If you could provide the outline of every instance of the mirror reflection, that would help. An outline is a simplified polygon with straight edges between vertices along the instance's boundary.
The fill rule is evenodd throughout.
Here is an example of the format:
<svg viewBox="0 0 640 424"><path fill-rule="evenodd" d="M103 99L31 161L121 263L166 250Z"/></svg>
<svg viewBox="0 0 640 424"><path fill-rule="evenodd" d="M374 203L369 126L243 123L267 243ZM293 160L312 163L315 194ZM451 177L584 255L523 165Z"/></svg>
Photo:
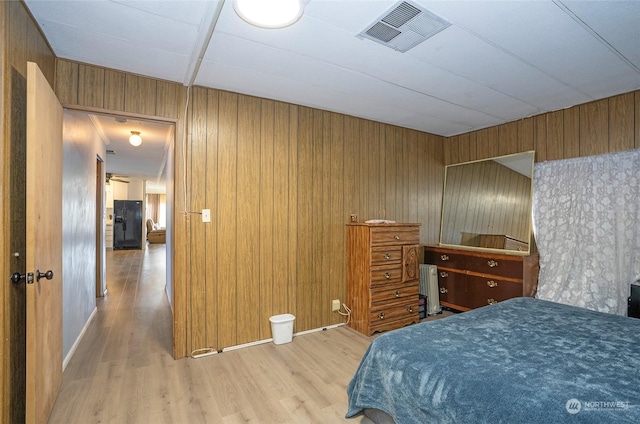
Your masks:
<svg viewBox="0 0 640 424"><path fill-rule="evenodd" d="M499 249L526 253L530 252L534 151L458 164L448 165L445 170L445 181L440 240L441 245L463 246L482 249Z"/></svg>

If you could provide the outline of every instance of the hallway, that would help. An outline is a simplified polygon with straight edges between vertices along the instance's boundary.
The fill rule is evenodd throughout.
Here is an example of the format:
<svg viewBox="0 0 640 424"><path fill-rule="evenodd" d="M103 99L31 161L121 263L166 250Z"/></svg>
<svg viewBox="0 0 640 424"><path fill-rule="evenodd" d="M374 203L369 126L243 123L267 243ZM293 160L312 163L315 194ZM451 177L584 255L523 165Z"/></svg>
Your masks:
<svg viewBox="0 0 640 424"><path fill-rule="evenodd" d="M97 312L64 373L62 387L48 423L71 424L106 423L293 423L349 423L371 422L362 416L348 421L343 418L347 408L346 387L371 339L345 327L295 337L292 343L276 346L272 342L196 359L187 358L175 361L172 357L172 316L165 292L165 245L151 244L144 250L107 251L107 295L97 301Z"/></svg>
<svg viewBox="0 0 640 424"><path fill-rule="evenodd" d="M122 407L127 404L126 398L144 400L145 396L131 392L139 390L141 381L151 382L159 377L157 371L166 362L172 362L172 341L171 312L165 291L165 244L152 244L147 246L147 250L119 250L107 252L107 296L97 299L97 311L74 355L63 374L63 384L49 422L88 422L85 417L90 417L97 422L120 422L129 421L150 406L158 404L149 402L135 406L135 411L122 411ZM123 412L130 417L123 421L119 418Z"/></svg>

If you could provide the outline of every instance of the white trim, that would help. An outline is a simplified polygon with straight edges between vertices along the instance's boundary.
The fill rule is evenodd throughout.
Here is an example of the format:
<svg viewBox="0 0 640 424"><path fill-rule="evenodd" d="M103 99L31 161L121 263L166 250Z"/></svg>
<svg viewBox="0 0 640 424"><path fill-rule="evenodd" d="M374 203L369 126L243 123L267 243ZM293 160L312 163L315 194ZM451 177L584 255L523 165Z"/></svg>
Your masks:
<svg viewBox="0 0 640 424"><path fill-rule="evenodd" d="M308 330L302 332L294 333L293 336L305 335L306 334L332 329L346 325L343 323L339 323L341 324L337 324L329 326L314 329Z"/></svg>
<svg viewBox="0 0 640 424"><path fill-rule="evenodd" d="M222 352L225 352L243 348L254 346L267 343L272 341L274 339L270 338L261 340L233 346L227 347L222 350ZM332 325L304 331L292 334L294 338L295 337L308 334L327 330L335 328L346 325L343 323L340 324Z"/></svg>
<svg viewBox="0 0 640 424"><path fill-rule="evenodd" d="M66 356L63 361L62 368L63 373L70 361L76 350L85 333L97 312L97 307L94 308L82 330L77 338Z"/></svg>
<svg viewBox="0 0 640 424"><path fill-rule="evenodd" d="M225 352L238 349L254 346L270 342L274 339L270 338L269 339L265 339L257 341L247 343L239 345L232 346L224 348L223 348L222 352Z"/></svg>

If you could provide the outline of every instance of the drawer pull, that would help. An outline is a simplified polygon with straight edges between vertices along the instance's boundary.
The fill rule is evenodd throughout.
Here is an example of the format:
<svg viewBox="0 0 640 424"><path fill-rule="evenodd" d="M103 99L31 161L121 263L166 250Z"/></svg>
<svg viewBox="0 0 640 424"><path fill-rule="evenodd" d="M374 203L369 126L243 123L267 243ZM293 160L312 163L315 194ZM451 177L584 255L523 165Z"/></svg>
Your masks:
<svg viewBox="0 0 640 424"><path fill-rule="evenodd" d="M446 278L448 277L448 273L443 271L441 272L440 273L440 277L442 278Z"/></svg>
<svg viewBox="0 0 640 424"><path fill-rule="evenodd" d="M487 299L488 306L489 305L493 305L497 303L498 303L495 299L491 298Z"/></svg>
<svg viewBox="0 0 640 424"><path fill-rule="evenodd" d="M413 313L413 307L411 306L410 305L407 309L407 310L409 313Z"/></svg>
<svg viewBox="0 0 640 424"><path fill-rule="evenodd" d="M384 276L386 279L390 279L391 278L391 274L389 272L385 272L384 275Z"/></svg>
<svg viewBox="0 0 640 424"><path fill-rule="evenodd" d="M400 297L400 293L397 289L394 293L395 298L396 298Z"/></svg>
<svg viewBox="0 0 640 424"><path fill-rule="evenodd" d="M400 234L397 234L393 237L397 240L400 240L401 238Z"/></svg>
<svg viewBox="0 0 640 424"><path fill-rule="evenodd" d="M498 285L498 283L493 280L489 280L488 282L487 280L487 286L491 288L497 287Z"/></svg>
<svg viewBox="0 0 640 424"><path fill-rule="evenodd" d="M380 320L384 319L384 315L385 316L384 312L380 312L378 315L378 317Z"/></svg>
<svg viewBox="0 0 640 424"><path fill-rule="evenodd" d="M493 268L498 266L498 262L494 260L489 260L487 263L489 267Z"/></svg>
<svg viewBox="0 0 640 424"><path fill-rule="evenodd" d="M449 256L445 254L442 254L440 257L441 260L443 261L447 261L449 260Z"/></svg>
<svg viewBox="0 0 640 424"><path fill-rule="evenodd" d="M439 290L441 294L445 294L448 293L448 289L444 287L441 287Z"/></svg>
<svg viewBox="0 0 640 424"><path fill-rule="evenodd" d="M384 259L388 260L391 259L391 255L389 253L385 253L384 255Z"/></svg>

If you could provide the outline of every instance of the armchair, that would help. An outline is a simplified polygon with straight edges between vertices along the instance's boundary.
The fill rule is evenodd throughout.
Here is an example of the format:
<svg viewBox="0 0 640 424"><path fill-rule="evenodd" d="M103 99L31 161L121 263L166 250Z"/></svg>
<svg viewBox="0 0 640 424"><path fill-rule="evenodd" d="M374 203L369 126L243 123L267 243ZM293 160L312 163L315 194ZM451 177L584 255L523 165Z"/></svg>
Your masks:
<svg viewBox="0 0 640 424"><path fill-rule="evenodd" d="M166 243L166 228L161 228L151 219L147 219L146 223L147 233L147 239L149 243Z"/></svg>

